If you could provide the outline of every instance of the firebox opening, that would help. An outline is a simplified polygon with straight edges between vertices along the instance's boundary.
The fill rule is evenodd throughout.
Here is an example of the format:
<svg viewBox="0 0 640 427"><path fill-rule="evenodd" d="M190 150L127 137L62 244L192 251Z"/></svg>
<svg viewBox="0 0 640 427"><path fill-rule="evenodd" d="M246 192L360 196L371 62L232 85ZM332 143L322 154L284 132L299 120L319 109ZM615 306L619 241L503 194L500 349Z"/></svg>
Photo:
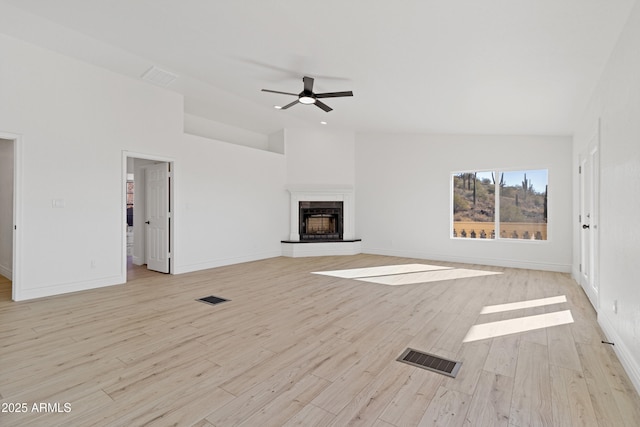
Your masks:
<svg viewBox="0 0 640 427"><path fill-rule="evenodd" d="M299 219L300 241L335 240L343 240L343 202L319 202L308 201L301 202L299 207L300 211Z"/></svg>

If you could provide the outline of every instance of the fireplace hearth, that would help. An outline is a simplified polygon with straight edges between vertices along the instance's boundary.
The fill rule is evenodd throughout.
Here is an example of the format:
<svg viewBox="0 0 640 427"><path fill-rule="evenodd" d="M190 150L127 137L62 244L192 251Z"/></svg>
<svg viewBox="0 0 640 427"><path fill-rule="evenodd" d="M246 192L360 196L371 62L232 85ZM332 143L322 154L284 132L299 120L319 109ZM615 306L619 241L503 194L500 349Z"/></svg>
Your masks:
<svg viewBox="0 0 640 427"><path fill-rule="evenodd" d="M290 187L290 230L289 239L281 241L283 256L292 257L306 257L348 255L353 255L361 253L361 240L355 237L354 216L354 191L350 186L323 187Z"/></svg>
<svg viewBox="0 0 640 427"><path fill-rule="evenodd" d="M300 241L335 241L343 239L343 201L299 201L299 229Z"/></svg>

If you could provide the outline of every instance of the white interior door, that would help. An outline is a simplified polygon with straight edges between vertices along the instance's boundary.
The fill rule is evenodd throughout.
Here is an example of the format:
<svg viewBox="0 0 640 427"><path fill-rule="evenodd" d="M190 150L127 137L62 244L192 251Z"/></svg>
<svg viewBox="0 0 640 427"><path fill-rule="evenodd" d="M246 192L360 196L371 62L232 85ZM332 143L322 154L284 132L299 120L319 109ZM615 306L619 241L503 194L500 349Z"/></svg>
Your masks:
<svg viewBox="0 0 640 427"><path fill-rule="evenodd" d="M597 135L592 140L588 149L583 152L580 157L580 237L581 245L580 268L580 283L596 311L599 309L598 257L599 242L598 237L598 213L599 169L599 154L597 140Z"/></svg>
<svg viewBox="0 0 640 427"><path fill-rule="evenodd" d="M151 165L145 169L146 229L146 261L148 269L164 273L169 273L169 228L170 224L169 197L169 163L159 163L161 164Z"/></svg>

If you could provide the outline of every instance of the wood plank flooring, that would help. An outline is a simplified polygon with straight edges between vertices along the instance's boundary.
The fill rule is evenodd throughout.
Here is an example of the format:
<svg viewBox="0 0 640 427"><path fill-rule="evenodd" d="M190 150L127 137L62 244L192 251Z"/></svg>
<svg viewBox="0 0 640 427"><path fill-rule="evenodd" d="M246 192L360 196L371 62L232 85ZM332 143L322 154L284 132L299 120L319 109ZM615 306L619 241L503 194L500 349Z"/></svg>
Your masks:
<svg viewBox="0 0 640 427"><path fill-rule="evenodd" d="M388 427L415 426L640 426L640 399L610 347L599 343L603 337L592 309L581 289L566 274L466 265L370 255L340 257L276 258L175 276L152 273L138 267L130 268L128 284L25 302L10 302L11 283L0 277L0 397L2 426L343 426L352 425ZM575 322L469 342L462 342L472 325L556 312L569 309ZM433 271L448 280L428 281L429 271L408 273L407 277L392 277L388 283L409 283L395 286L311 273L402 264L428 264L450 268ZM395 361L407 346L464 362L455 379ZM483 306L553 297L565 294L568 302L480 315ZM195 301L210 294L231 300L214 306ZM459 267L467 277L470 270L500 273L455 279ZM15 413L15 404L26 403L27 413Z"/></svg>

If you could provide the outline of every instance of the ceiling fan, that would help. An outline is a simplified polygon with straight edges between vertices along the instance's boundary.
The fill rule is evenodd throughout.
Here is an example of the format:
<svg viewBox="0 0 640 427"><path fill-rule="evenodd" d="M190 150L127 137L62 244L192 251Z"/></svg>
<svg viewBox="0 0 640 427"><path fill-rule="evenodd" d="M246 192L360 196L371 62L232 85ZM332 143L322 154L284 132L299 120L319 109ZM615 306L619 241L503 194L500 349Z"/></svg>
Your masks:
<svg viewBox="0 0 640 427"><path fill-rule="evenodd" d="M310 104L314 104L326 112L332 111L332 108L317 99L325 98L353 96L353 91L351 91L320 93L314 93L313 90L314 79L310 77L304 76L303 79L304 86L303 91L298 94L264 89L261 91L296 96L298 97L298 99L280 108L281 109L287 109L299 103L308 105Z"/></svg>

